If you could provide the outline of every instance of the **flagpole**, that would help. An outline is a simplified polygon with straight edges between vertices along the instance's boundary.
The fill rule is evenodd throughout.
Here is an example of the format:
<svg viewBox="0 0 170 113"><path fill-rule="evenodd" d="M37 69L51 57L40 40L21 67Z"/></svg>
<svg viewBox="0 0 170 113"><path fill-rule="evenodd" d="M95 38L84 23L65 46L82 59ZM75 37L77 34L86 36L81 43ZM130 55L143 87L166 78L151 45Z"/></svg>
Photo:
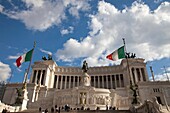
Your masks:
<svg viewBox="0 0 170 113"><path fill-rule="evenodd" d="M130 88L133 92L133 97L134 97L131 104L138 104L139 103L137 99L137 92L138 88L137 84L134 84L133 86L130 74L130 71L129 64L127 56L126 55L127 65L129 75L130 83ZM125 49L125 52L127 52L126 48L125 39L123 38L122 37Z"/></svg>
<svg viewBox="0 0 170 113"><path fill-rule="evenodd" d="M27 82L28 76L29 71L31 66L32 58L34 51L35 45L36 47L36 42L34 41L33 51L31 57L29 65L27 71L25 73L25 79L23 89L26 89Z"/></svg>
<svg viewBox="0 0 170 113"><path fill-rule="evenodd" d="M127 56L125 55L126 58L127 62L128 74L129 74L130 84L132 87L132 82L130 74L129 64ZM127 53L126 45L125 40L126 39L122 38L125 50L125 54Z"/></svg>

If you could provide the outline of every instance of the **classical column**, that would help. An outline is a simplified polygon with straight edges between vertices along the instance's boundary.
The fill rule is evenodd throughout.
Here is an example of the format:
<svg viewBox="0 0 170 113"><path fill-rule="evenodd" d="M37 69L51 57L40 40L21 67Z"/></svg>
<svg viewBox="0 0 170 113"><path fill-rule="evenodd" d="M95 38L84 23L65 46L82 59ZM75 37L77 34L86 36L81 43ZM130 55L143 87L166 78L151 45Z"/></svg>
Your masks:
<svg viewBox="0 0 170 113"><path fill-rule="evenodd" d="M133 69L135 68L130 68L129 71L130 71L130 75L127 77L130 77L129 80L131 79L132 84L134 84L134 79L132 69Z"/></svg>
<svg viewBox="0 0 170 113"><path fill-rule="evenodd" d="M120 74L118 75L119 77L119 86L122 87L121 82Z"/></svg>
<svg viewBox="0 0 170 113"><path fill-rule="evenodd" d="M71 88L71 76L69 76L69 88Z"/></svg>
<svg viewBox="0 0 170 113"><path fill-rule="evenodd" d="M136 79L135 72L135 68L131 68L131 78L132 84L136 84Z"/></svg>
<svg viewBox="0 0 170 113"><path fill-rule="evenodd" d="M117 84L116 75L114 75L115 85L115 90L117 88Z"/></svg>
<svg viewBox="0 0 170 113"><path fill-rule="evenodd" d="M108 90L108 75L106 75L106 87Z"/></svg>
<svg viewBox="0 0 170 113"><path fill-rule="evenodd" d="M79 77L81 76L77 76L77 86L79 86Z"/></svg>
<svg viewBox="0 0 170 113"><path fill-rule="evenodd" d="M141 70L141 68L139 68L139 70L141 77L140 75L140 80L143 81L143 77L141 76L143 76Z"/></svg>
<svg viewBox="0 0 170 113"><path fill-rule="evenodd" d="M135 81L136 84L138 81L137 68L134 68L135 78L136 83Z"/></svg>
<svg viewBox="0 0 170 113"><path fill-rule="evenodd" d="M92 76L94 77L94 87L96 87L96 76Z"/></svg>
<svg viewBox="0 0 170 113"><path fill-rule="evenodd" d="M78 81L78 76L76 74L75 79L75 87L79 86L77 85Z"/></svg>
<svg viewBox="0 0 170 113"><path fill-rule="evenodd" d="M123 74L120 74L120 78L122 87L124 87L125 82L124 84L124 78Z"/></svg>
<svg viewBox="0 0 170 113"><path fill-rule="evenodd" d="M147 76L145 69L146 68L141 68L142 76L143 81L147 81L146 74Z"/></svg>
<svg viewBox="0 0 170 113"><path fill-rule="evenodd" d="M110 81L111 89L113 89L113 85L112 76L114 75L110 75Z"/></svg>
<svg viewBox="0 0 170 113"><path fill-rule="evenodd" d="M66 89L67 81L67 76L65 76L65 82L64 89Z"/></svg>
<svg viewBox="0 0 170 113"><path fill-rule="evenodd" d="M75 76L73 76L73 87L75 87Z"/></svg>
<svg viewBox="0 0 170 113"><path fill-rule="evenodd" d="M38 69L35 76L35 81L33 82L37 84L38 72L39 71Z"/></svg>
<svg viewBox="0 0 170 113"><path fill-rule="evenodd" d="M98 82L97 80L98 84L98 88L100 88L100 78L101 77L97 76L98 78Z"/></svg>
<svg viewBox="0 0 170 113"><path fill-rule="evenodd" d="M61 75L61 80L60 85L60 89L62 89L63 83L63 75Z"/></svg>
<svg viewBox="0 0 170 113"><path fill-rule="evenodd" d="M46 70L43 70L43 77L44 75L43 80L43 85L45 85L46 75Z"/></svg>
<svg viewBox="0 0 170 113"><path fill-rule="evenodd" d="M59 77L60 76L56 75L57 79L56 83L56 87L58 90L58 81Z"/></svg>
<svg viewBox="0 0 170 113"><path fill-rule="evenodd" d="M40 74L39 83L37 84L41 85L42 73L43 75L43 70L41 70Z"/></svg>
<svg viewBox="0 0 170 113"><path fill-rule="evenodd" d="M104 88L104 76L102 74L102 88Z"/></svg>

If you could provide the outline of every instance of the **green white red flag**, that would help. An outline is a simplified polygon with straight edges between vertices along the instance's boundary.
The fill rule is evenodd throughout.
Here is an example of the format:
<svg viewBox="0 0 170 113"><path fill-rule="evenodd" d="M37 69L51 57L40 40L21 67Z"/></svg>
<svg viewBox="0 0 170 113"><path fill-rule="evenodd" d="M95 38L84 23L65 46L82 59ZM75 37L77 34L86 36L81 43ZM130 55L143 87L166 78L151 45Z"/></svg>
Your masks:
<svg viewBox="0 0 170 113"><path fill-rule="evenodd" d="M18 68L23 62L31 61L32 53L33 53L33 49L31 50L19 57L16 61L16 64Z"/></svg>
<svg viewBox="0 0 170 113"><path fill-rule="evenodd" d="M125 56L124 46L123 46L119 48L112 53L106 56L106 59L107 57L110 61L111 60L115 61L126 57Z"/></svg>

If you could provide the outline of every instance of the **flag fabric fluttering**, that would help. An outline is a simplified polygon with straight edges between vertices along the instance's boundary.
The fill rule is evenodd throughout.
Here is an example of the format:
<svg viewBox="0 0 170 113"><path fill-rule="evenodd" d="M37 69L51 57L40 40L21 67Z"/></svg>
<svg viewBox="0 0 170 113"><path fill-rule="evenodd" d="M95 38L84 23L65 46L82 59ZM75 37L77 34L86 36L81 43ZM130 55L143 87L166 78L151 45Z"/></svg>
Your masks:
<svg viewBox="0 0 170 113"><path fill-rule="evenodd" d="M32 53L33 53L33 49L24 54L19 57L16 61L16 64L18 68L23 62L31 61Z"/></svg>
<svg viewBox="0 0 170 113"><path fill-rule="evenodd" d="M119 48L112 53L106 56L107 59L115 61L120 59L125 58L125 53L124 46L123 46Z"/></svg>

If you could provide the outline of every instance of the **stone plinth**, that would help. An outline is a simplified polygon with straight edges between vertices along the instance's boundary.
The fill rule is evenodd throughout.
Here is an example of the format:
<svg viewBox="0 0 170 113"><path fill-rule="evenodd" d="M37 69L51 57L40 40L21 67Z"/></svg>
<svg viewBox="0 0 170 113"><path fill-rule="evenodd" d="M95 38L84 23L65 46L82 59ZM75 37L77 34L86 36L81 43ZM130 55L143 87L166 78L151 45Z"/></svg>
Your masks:
<svg viewBox="0 0 170 113"><path fill-rule="evenodd" d="M90 86L91 84L90 85L91 81L91 77L85 72L84 72L81 77L81 86Z"/></svg>

